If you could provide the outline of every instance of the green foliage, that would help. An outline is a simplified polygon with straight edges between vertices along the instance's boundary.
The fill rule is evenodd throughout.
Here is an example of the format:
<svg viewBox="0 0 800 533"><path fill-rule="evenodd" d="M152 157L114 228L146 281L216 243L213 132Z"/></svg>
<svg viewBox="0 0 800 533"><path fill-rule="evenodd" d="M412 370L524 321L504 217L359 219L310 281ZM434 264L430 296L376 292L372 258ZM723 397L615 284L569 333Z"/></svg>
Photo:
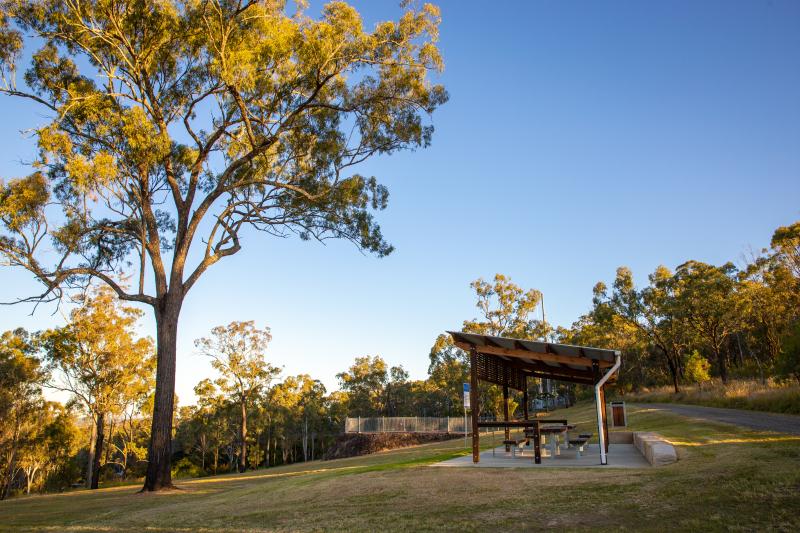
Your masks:
<svg viewBox="0 0 800 533"><path fill-rule="evenodd" d="M211 337L198 339L195 344L202 353L212 358L212 366L221 376L214 383L225 394L239 406L239 457L240 469L244 470L248 463L247 449L248 435L248 414L261 393L266 390L272 380L280 373L280 369L272 366L266 362L264 353L271 338L268 328L261 330L256 328L253 321L247 322L233 322L226 326L213 327ZM211 384L203 383L201 390L205 395L213 394L213 389L207 390Z"/></svg>
<svg viewBox="0 0 800 533"><path fill-rule="evenodd" d="M800 319L800 272L796 269L800 246L800 222L775 231L771 250L764 250L739 271L730 263L717 266L688 260L673 273L662 266L649 276L649 285L636 290L630 269L619 267L611 293L605 283L598 283L594 292L594 306L592 311L560 334L561 338L573 343L623 349L623 366L619 383L620 390L633 391L662 384L670 376L675 394L679 391L679 380L695 381L693 365L701 358L710 359L714 366L710 373L726 381L729 375L744 378L756 376L765 384L770 375L792 380L796 374L793 330ZM634 329L626 332L626 324Z"/></svg>
<svg viewBox="0 0 800 533"><path fill-rule="evenodd" d="M711 366L707 359L700 354L696 349L689 356L686 361L685 368L685 375L687 380L691 383L696 383L700 385L707 382L711 379L709 372Z"/></svg>
<svg viewBox="0 0 800 533"><path fill-rule="evenodd" d="M85 412L94 416L100 413L119 413L130 403L139 401L151 393L153 385L153 372L155 364L153 341L148 338L136 338L135 330L141 311L132 307L120 306L115 294L105 288L99 290L70 314L70 323L64 327L46 331L39 338L48 366L58 377L52 380L50 386L70 393Z"/></svg>
<svg viewBox="0 0 800 533"><path fill-rule="evenodd" d="M192 478L201 477L204 473L202 468L192 463L192 462L187 456L178 461L173 465L172 476L177 479L186 478Z"/></svg>
<svg viewBox="0 0 800 533"><path fill-rule="evenodd" d="M133 419L140 411L153 390L155 359L152 339L135 337L135 328L142 313L138 309L121 305L115 294L106 286L95 292L70 314L70 322L66 326L43 332L38 339L53 377L48 386L71 394L70 405L76 405L93 421L86 466L86 481L91 488L97 488L102 466L112 454L104 453L104 449L114 448L113 461L126 471L131 458L141 454L133 439L134 425ZM105 439L106 418L116 417L121 418L128 437L116 442Z"/></svg>
<svg viewBox="0 0 800 533"><path fill-rule="evenodd" d="M269 384L281 370L266 363L265 354L270 338L269 328L257 329L253 321L246 322L232 322L226 326L219 326L212 329L210 337L198 339L195 344L201 353L211 358L212 367L221 375L215 383L223 392L243 401L247 401L248 397L256 395Z"/></svg>
<svg viewBox="0 0 800 533"><path fill-rule="evenodd" d="M94 278L110 286L122 299L151 305L158 326L159 376L175 375L177 321L185 295L212 265L242 250L241 233L250 229L278 236L296 235L305 240L344 239L380 257L392 252L373 214L387 207L388 189L374 177L359 174L359 165L373 156L429 146L433 131L428 117L449 98L443 87L431 82L428 74L444 67L437 45L440 14L436 6L409 4L397 21L385 21L365 30L359 13L345 2L330 2L316 20L305 13L302 1L292 13L285 2L145 1L2 0L0 23L0 93L35 102L50 120L34 132L39 150L31 176L7 181L0 189L0 253L9 265L28 270L45 291L20 301L53 301L71 289L84 290ZM169 486L169 448L175 384L162 377L156 385L152 441L158 449L150 459L147 490ZM21 57L31 58L20 87L15 74ZM119 280L132 269L138 287L129 290ZM200 241L198 259L188 251Z"/></svg>
<svg viewBox="0 0 800 533"><path fill-rule="evenodd" d="M780 227L775 231L771 240L771 246L777 253L778 257L793 273L795 278L800 278L800 221L785 227Z"/></svg>
<svg viewBox="0 0 800 533"><path fill-rule="evenodd" d="M463 402L463 393L462 384L469 381L469 354L454 346L451 336L442 334L438 336L429 354L430 362L428 370L428 381L432 388L431 395L435 395L436 411L445 416L452 416L460 414Z"/></svg>
<svg viewBox="0 0 800 533"><path fill-rule="evenodd" d="M341 388L347 395L347 403L350 416L377 416L382 414L384 409L383 394L384 387L388 381L387 366L384 360L379 356L356 357L354 364L347 371L337 374Z"/></svg>
<svg viewBox="0 0 800 533"><path fill-rule="evenodd" d="M542 297L541 293L535 289L524 290L502 274L496 274L493 283L487 282L480 278L472 282L470 286L476 292L476 307L481 311L483 318L464 322L464 331L493 335L499 335L518 338L544 338L549 332L546 324L529 318L541 301Z"/></svg>
<svg viewBox="0 0 800 533"><path fill-rule="evenodd" d="M800 383L800 322L797 322L783 340L782 350L776 365L777 375L785 379L793 379Z"/></svg>
<svg viewBox="0 0 800 533"><path fill-rule="evenodd" d="M433 129L424 119L448 99L444 88L429 81L427 73L441 71L444 65L437 46L440 10L430 4L406 10L398 21L385 21L365 30L359 12L342 1L326 4L319 20L311 19L300 6L291 14L283 2L217 3L204 0L189 3L130 1L111 9L104 0L73 4L54 0L5 0L0 23L1 93L32 100L52 115L52 122L35 131L40 151L32 176L9 181L0 192L0 219L4 233L0 250L14 265L27 269L46 286L47 294L97 276L128 299L154 304L174 281L187 290L208 267L240 249L238 233L245 225L272 234L296 233L303 239L343 238L381 256L392 252L371 212L387 207L388 190L373 177L360 176L354 168L369 157L429 145ZM142 269L149 265L158 291L152 296L126 291L109 276L133 256L140 255ZM208 247L199 264L183 275L188 251L206 217L211 219ZM34 48L23 88L17 86L14 75L24 44ZM45 268L43 244L50 235L60 253L52 268ZM48 200L59 206L60 217L52 217L42 208ZM168 262L161 254L172 249L176 260Z"/></svg>
<svg viewBox="0 0 800 533"><path fill-rule="evenodd" d="M47 406L41 394L40 383L45 377L37 359L33 355L36 349L32 337L22 328L12 331L5 331L0 338L0 477L0 499L7 498L17 489L20 481L19 472L19 459L21 454L32 453L40 439L41 421L40 416Z"/></svg>

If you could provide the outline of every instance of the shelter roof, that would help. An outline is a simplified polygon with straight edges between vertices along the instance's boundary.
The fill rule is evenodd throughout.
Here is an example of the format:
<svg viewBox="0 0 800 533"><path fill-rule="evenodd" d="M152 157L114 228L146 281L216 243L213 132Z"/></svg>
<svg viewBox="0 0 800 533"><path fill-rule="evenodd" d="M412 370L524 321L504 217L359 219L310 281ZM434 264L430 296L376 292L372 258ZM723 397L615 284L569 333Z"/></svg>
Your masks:
<svg viewBox="0 0 800 533"><path fill-rule="evenodd" d="M510 338L461 332L448 331L456 346L467 351L475 350L479 357L478 366L480 379L498 384L506 384L515 389L524 389L524 377L535 377L587 384L595 383L604 369L612 366L620 351L590 347Z"/></svg>

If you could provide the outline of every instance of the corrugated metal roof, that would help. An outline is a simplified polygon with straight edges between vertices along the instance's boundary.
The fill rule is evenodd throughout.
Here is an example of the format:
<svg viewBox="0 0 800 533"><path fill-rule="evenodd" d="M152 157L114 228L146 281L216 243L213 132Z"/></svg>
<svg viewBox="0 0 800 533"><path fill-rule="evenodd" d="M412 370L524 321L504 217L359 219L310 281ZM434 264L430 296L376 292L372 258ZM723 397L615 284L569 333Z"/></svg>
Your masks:
<svg viewBox="0 0 800 533"><path fill-rule="evenodd" d="M590 377L592 361L596 361L604 368L612 365L620 351L591 347L526 340L462 332L448 331L456 344L465 349L475 347L479 353L495 356L507 361L513 360L524 361L530 366L529 370L553 375L554 379L561 379L554 374L572 374L576 377Z"/></svg>

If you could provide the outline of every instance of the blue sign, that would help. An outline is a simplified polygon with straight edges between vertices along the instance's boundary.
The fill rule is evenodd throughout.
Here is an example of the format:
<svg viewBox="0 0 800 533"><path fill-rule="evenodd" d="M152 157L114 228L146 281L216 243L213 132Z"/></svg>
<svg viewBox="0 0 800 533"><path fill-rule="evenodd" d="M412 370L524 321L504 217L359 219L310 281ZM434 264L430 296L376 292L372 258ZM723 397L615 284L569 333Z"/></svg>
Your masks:
<svg viewBox="0 0 800 533"><path fill-rule="evenodd" d="M470 391L470 384L468 383L463 383L463 392L465 393L469 393Z"/></svg>

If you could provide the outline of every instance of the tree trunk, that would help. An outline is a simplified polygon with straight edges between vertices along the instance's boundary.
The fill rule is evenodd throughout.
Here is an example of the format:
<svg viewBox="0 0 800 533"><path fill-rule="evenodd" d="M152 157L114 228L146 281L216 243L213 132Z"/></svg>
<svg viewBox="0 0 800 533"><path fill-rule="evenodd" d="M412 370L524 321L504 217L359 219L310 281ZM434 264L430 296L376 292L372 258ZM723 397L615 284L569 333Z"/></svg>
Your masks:
<svg viewBox="0 0 800 533"><path fill-rule="evenodd" d="M156 491L173 487L171 479L171 449L176 363L176 348L178 320L183 296L167 294L160 303L160 309L156 309L157 343L157 359L156 384L150 441L148 451L148 464L145 481L142 491Z"/></svg>
<svg viewBox="0 0 800 533"><path fill-rule="evenodd" d="M206 438L205 434L201 434L201 464L202 464L201 468L204 473L205 473L205 469L206 449Z"/></svg>
<svg viewBox="0 0 800 533"><path fill-rule="evenodd" d="M679 370L676 361L678 358L672 356L670 349L668 349L664 343L657 342L656 345L661 351L666 361L672 380L675 395L680 392L679 379Z"/></svg>
<svg viewBox="0 0 800 533"><path fill-rule="evenodd" d="M303 439L302 443L303 457L303 461L306 462L308 461L308 424L307 417L304 417L303 430Z"/></svg>
<svg viewBox="0 0 800 533"><path fill-rule="evenodd" d="M95 459L97 435L97 431L96 414L92 417L94 418L90 435L90 441L87 452L87 462L85 480L84 484L86 488L91 489L92 485L93 475L95 463Z"/></svg>
<svg viewBox="0 0 800 533"><path fill-rule="evenodd" d="M243 473L246 469L247 461L247 445L246 441L247 435L247 422L246 399L243 395L242 397L241 404L241 425L240 429L241 445L241 454L239 471Z"/></svg>
<svg viewBox="0 0 800 533"><path fill-rule="evenodd" d="M104 423L105 417L104 413L98 413L96 420L96 428L94 432L95 438L94 447L94 451L92 455L92 462L90 482L90 489L97 489L99 485L99 479L101 458L104 440Z"/></svg>
<svg viewBox="0 0 800 533"><path fill-rule="evenodd" d="M715 357L717 360L720 377L724 385L727 385L728 381L727 365L726 364L725 358L721 352L718 348L715 352Z"/></svg>
<svg viewBox="0 0 800 533"><path fill-rule="evenodd" d="M6 499L10 494L14 480L15 462L19 438L19 431L18 426L16 426L14 432L12 440L11 449L6 467L6 473L2 490L0 490L0 500Z"/></svg>
<svg viewBox="0 0 800 533"><path fill-rule="evenodd" d="M266 443L265 456L265 464L268 469L272 465L271 461L272 445L272 440L271 421L269 421L267 427Z"/></svg>
<svg viewBox="0 0 800 533"><path fill-rule="evenodd" d="M109 446L107 446L105 451L103 463L105 464L109 463L110 456L112 448L111 443L112 445L114 434L114 418L110 417L108 437L109 437Z"/></svg>
<svg viewBox="0 0 800 533"><path fill-rule="evenodd" d="M668 356L668 364L671 375L673 381L674 393L677 394L680 392L678 376L678 371L676 367L675 363L672 358Z"/></svg>

